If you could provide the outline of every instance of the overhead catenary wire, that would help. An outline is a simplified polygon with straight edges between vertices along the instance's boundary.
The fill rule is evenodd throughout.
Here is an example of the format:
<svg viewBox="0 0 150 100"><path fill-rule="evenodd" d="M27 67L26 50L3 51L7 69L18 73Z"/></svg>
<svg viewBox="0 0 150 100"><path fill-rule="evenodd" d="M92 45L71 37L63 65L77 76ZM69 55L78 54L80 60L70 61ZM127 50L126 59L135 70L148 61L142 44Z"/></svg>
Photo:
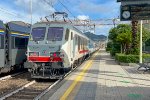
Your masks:
<svg viewBox="0 0 150 100"><path fill-rule="evenodd" d="M69 12L72 16L72 17L76 18L76 17L65 5L59 0L57 1ZM71 19L69 17L68 20L72 23Z"/></svg>
<svg viewBox="0 0 150 100"><path fill-rule="evenodd" d="M65 5L59 0L57 1L70 13L75 19L76 17Z"/></svg>
<svg viewBox="0 0 150 100"><path fill-rule="evenodd" d="M48 4L48 5L54 9L55 9L55 11L59 12L59 10L57 10L57 9L53 7L52 3L48 2L47 0L43 0L44 2ZM60 4L64 6L63 7L65 6L66 8L64 9L69 9L64 5L62 3ZM72 24L72 22L68 17L68 19ZM70 12L70 11L69 10L69 12ZM46 20L47 20L47 19L46 18Z"/></svg>
<svg viewBox="0 0 150 100"><path fill-rule="evenodd" d="M84 21L85 22L85 21L90 21L90 23L87 23L86 24L84 23L83 25L82 22L83 22L83 20L78 19L67 7L67 6L62 2L60 0L57 0L71 15L72 16L77 19L76 20L72 20L68 18L68 19L74 26L94 26L95 29L95 26L97 26L98 25L99 26L99 25L114 25L114 23L111 24L111 23L101 23L102 24L96 23L98 21L99 22L99 21L113 21L114 20L114 18L113 19L94 19L94 20L90 20L90 19L88 19ZM50 4L50 2L47 1L47 0L43 0L52 7L54 5ZM94 22L94 23L91 23L91 22ZM78 23L78 24L75 24L75 23ZM118 24L117 22L116 24ZM68 1L68 0L65 0ZM70 2L67 2L70 3ZM75 22L75 23L74 23ZM79 23L78 22L79 22Z"/></svg>
<svg viewBox="0 0 150 100"><path fill-rule="evenodd" d="M14 12L11 12L6 9L5 9L1 7L0 6L0 11L1 11L10 15L21 18L24 17Z"/></svg>
<svg viewBox="0 0 150 100"><path fill-rule="evenodd" d="M43 0L45 3L51 7L56 11L59 11L55 8L54 8L53 4L47 1L48 0Z"/></svg>

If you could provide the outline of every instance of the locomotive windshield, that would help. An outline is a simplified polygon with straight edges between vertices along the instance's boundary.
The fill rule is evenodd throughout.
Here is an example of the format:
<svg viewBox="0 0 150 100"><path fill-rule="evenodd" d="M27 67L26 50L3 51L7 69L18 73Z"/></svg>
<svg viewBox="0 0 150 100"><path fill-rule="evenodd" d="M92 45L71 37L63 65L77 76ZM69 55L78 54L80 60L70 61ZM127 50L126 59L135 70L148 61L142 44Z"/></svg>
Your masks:
<svg viewBox="0 0 150 100"><path fill-rule="evenodd" d="M46 27L37 27L32 29L31 37L33 41L39 41L44 40L46 29Z"/></svg>
<svg viewBox="0 0 150 100"><path fill-rule="evenodd" d="M61 41L63 36L63 28L61 27L51 27L48 29L47 40L52 41Z"/></svg>

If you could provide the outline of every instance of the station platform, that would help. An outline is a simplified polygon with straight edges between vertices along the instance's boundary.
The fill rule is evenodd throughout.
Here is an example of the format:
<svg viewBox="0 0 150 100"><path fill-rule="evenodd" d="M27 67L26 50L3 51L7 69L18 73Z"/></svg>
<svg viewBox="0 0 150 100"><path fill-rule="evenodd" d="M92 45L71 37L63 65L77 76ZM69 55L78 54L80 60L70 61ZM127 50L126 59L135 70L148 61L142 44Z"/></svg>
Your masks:
<svg viewBox="0 0 150 100"><path fill-rule="evenodd" d="M93 55L90 59L86 61L79 67L73 72L69 75L63 80L54 87L46 94L40 99L42 100L150 100L150 73L147 73L143 74L137 71L137 66L121 66L116 63L114 59L111 58L109 54L104 51L99 51Z"/></svg>

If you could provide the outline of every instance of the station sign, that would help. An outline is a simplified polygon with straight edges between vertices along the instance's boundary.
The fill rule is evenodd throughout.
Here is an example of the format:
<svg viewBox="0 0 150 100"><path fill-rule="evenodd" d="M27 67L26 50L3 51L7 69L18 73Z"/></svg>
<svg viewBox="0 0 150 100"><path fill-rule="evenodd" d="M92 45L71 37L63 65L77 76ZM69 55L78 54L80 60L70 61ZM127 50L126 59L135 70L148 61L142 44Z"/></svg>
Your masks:
<svg viewBox="0 0 150 100"><path fill-rule="evenodd" d="M134 4L136 5L131 4L133 5L121 5L121 9L120 13L121 11L120 16L120 20L122 21L137 20L150 20L150 4Z"/></svg>

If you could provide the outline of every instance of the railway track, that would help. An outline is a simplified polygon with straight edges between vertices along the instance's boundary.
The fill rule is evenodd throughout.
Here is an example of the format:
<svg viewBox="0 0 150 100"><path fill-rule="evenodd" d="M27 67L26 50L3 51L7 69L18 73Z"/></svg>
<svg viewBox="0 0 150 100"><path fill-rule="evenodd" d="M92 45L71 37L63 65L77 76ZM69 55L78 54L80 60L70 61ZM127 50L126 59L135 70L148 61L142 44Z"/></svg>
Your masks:
<svg viewBox="0 0 150 100"><path fill-rule="evenodd" d="M25 73L24 70L23 72L13 73L15 74L8 75L1 77L0 76L0 81L12 78L18 75Z"/></svg>
<svg viewBox="0 0 150 100"><path fill-rule="evenodd" d="M0 100L34 100L32 99L36 100L40 99L43 95L47 93L50 89L62 80L64 78L62 78L58 80L50 80L44 81L43 79L43 82L39 81L38 82L34 80L27 83L19 88L18 88L13 91L7 92L7 95L5 92L5 95L1 96L0 95ZM71 72L75 70L75 69L73 70L68 72L64 77L65 77L71 73Z"/></svg>
<svg viewBox="0 0 150 100"><path fill-rule="evenodd" d="M7 94L17 89L30 82L31 81L30 76L30 74L28 73L21 73L23 74L18 74L14 76L11 76L11 78L9 77L6 78L6 77L1 80L0 83L0 97L2 97Z"/></svg>
<svg viewBox="0 0 150 100"><path fill-rule="evenodd" d="M4 96L0 98L0 100L21 100L19 99L24 100L32 100L40 94L45 90L51 86L55 81L44 82L40 82L32 81L22 87Z"/></svg>

